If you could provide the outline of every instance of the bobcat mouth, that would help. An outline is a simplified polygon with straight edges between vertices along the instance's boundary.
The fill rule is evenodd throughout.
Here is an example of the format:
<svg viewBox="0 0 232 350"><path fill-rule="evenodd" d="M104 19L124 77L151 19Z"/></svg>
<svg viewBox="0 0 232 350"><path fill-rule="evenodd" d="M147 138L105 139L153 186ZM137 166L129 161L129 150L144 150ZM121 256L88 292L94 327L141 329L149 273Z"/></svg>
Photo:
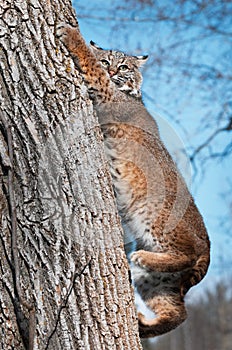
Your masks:
<svg viewBox="0 0 232 350"><path fill-rule="evenodd" d="M113 76L112 78L111 76L111 80L117 85L121 85L121 87L124 83L124 79L117 76Z"/></svg>

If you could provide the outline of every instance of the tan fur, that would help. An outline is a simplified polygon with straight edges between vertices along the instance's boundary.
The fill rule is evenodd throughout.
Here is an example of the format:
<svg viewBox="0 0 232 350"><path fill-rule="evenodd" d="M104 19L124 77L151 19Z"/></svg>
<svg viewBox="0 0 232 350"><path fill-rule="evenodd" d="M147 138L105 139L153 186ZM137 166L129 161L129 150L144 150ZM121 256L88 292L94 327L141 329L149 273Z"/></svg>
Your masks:
<svg viewBox="0 0 232 350"><path fill-rule="evenodd" d="M104 136L106 153L108 157L117 200L118 207L125 233L125 237L132 237L132 241L136 244L136 251L130 255L132 275L136 288L145 302L156 314L156 318L147 321L140 312L138 316L140 333L141 337L151 337L162 334L176 327L186 319L186 313L184 302L184 296L191 287L201 281L207 271L210 259L210 245L208 237L201 215L196 207L184 181L177 169L171 157L161 141L156 123L144 106L140 97L140 90L133 96L132 90L123 91L112 81L109 73L99 61L104 55L104 50L99 54L94 53L95 49L91 49L87 46L78 29L63 27L59 29L60 37L73 56L78 59L78 66L90 91ZM139 65L131 67L134 80L127 83L136 85L134 91L140 86L142 79L139 72L135 72ZM119 64L115 53L115 60L112 64ZM134 56L128 56L133 61ZM130 239L125 238L130 245Z"/></svg>

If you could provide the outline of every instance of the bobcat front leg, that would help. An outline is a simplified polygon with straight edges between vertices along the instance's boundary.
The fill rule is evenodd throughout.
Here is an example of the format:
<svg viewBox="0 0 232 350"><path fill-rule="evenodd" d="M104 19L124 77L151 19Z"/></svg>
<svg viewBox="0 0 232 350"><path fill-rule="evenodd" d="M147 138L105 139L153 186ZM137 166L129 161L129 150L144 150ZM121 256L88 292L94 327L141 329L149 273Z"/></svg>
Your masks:
<svg viewBox="0 0 232 350"><path fill-rule="evenodd" d="M168 253L159 253L141 250L139 250L131 254L131 261L135 264L147 269L159 272L177 272L193 266L195 262L189 257L185 255L180 253L176 254Z"/></svg>
<svg viewBox="0 0 232 350"><path fill-rule="evenodd" d="M92 51L86 43L80 32L79 28L73 28L65 24L60 24L57 28L57 36L63 43L69 51L73 57L77 59L78 63L78 66L87 85L89 90L90 91L94 92L96 102L97 102L98 94L99 92L101 96L101 102L110 101L110 96L114 96L114 93L116 89L115 85L110 79L107 75L106 71L103 70L101 65L96 58Z"/></svg>
<svg viewBox="0 0 232 350"><path fill-rule="evenodd" d="M93 59L92 65L94 66L99 65L99 64L93 54L89 48L86 44L82 36L78 27L74 28L64 23L62 23L57 26L57 30L56 35L63 43L65 45L72 55L78 59L78 65L82 72L83 73L88 75L94 73L94 71L89 71L89 58Z"/></svg>

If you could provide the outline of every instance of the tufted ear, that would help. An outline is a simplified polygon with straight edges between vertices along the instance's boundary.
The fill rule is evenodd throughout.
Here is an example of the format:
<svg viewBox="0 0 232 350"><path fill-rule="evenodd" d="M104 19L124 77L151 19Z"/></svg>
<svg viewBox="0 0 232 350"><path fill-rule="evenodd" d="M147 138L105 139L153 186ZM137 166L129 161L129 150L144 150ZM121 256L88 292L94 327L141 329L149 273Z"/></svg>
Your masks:
<svg viewBox="0 0 232 350"><path fill-rule="evenodd" d="M96 43L91 40L90 43L91 47L96 50L104 50L96 44Z"/></svg>
<svg viewBox="0 0 232 350"><path fill-rule="evenodd" d="M147 61L148 57L148 55L143 55L139 56L132 56L134 57L138 60L137 61L139 67L143 65Z"/></svg>

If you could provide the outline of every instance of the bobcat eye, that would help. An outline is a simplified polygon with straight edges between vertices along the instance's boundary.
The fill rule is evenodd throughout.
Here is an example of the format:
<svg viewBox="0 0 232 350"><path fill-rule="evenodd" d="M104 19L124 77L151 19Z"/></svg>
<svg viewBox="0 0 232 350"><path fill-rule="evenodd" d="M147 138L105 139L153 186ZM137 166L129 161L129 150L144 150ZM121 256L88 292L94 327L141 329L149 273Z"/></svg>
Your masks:
<svg viewBox="0 0 232 350"><path fill-rule="evenodd" d="M108 61L104 59L102 60L101 61L101 62L103 66L103 67L107 68L110 64L109 61Z"/></svg>
<svg viewBox="0 0 232 350"><path fill-rule="evenodd" d="M129 70L129 69L128 65L120 65L119 68L120 71L124 71L124 72L128 70Z"/></svg>

